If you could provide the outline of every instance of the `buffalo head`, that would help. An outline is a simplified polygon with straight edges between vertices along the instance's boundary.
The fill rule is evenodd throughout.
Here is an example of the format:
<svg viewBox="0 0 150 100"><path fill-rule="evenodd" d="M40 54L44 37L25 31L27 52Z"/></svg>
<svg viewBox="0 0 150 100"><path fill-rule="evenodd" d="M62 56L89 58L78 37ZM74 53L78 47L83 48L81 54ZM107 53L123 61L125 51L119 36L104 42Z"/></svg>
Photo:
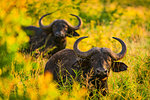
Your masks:
<svg viewBox="0 0 150 100"><path fill-rule="evenodd" d="M108 75L108 74L110 70L111 67L113 70L113 71L117 72L126 70L126 65L121 62L114 62L118 60L119 60L125 56L127 49L126 51L126 46L124 42L121 39L114 37L113 38L120 42L122 46L122 48L121 52L117 54L112 51L108 48L101 48L95 47L86 52L81 52L77 47L78 43L83 39L88 37L82 37L80 38L75 42L74 47L74 51L77 55L77 56L85 59L89 59L90 66L91 65L94 69L94 74L97 76L101 76L102 78ZM121 67L118 67L119 66Z"/></svg>
<svg viewBox="0 0 150 100"><path fill-rule="evenodd" d="M107 88L107 83L106 83L110 70L111 69L113 70L111 71L118 72L122 71L127 70L127 65L122 62L115 62L118 60L122 59L125 55L127 50L126 47L125 43L120 39L115 37L112 37L121 43L122 47L122 49L120 53L115 53L108 48L103 48L95 47L91 49L86 52L83 52L79 50L77 44L78 46L78 43L83 39L88 37L82 37L80 38L75 42L74 47L74 51L77 56L81 58L86 59L88 60L88 64L89 68L93 69L93 73L92 77L90 81L94 81L93 83L95 84L95 78L96 78L100 79L97 81L101 81L102 85L101 88L105 88L103 92L101 93L104 95L106 94ZM100 86L98 85L97 85L98 87Z"/></svg>
<svg viewBox="0 0 150 100"><path fill-rule="evenodd" d="M82 22L80 18L81 17L76 16L78 15L70 14L70 15L74 16L78 19L79 23L77 26L73 26L68 22L66 20L62 20L58 19L54 21L50 24L45 26L45 25L42 24L42 19L46 16L52 14L50 13L44 15L40 18L39 23L39 25L42 30L48 34L51 34L52 32L52 36L53 35L57 38L63 38L67 36L79 36L79 34L74 31L77 30L81 27Z"/></svg>
<svg viewBox="0 0 150 100"><path fill-rule="evenodd" d="M52 55L59 51L63 49L65 49L66 45L66 36L70 37L74 36L78 36L80 35L76 32L75 31L79 29L81 26L82 22L80 18L76 15L71 14L71 15L76 17L77 18L79 22L77 26L73 26L68 22L65 20L58 19L54 21L48 25L43 25L42 23L42 19L46 16L51 14L53 13L49 13L42 16L39 21L39 26L41 27L31 26L23 27L24 30L30 30L34 32L33 34L29 35L30 39L29 44L29 48L28 46L27 51L31 52L36 50L40 52L34 54L37 55L42 53L44 56L48 56L48 58Z"/></svg>

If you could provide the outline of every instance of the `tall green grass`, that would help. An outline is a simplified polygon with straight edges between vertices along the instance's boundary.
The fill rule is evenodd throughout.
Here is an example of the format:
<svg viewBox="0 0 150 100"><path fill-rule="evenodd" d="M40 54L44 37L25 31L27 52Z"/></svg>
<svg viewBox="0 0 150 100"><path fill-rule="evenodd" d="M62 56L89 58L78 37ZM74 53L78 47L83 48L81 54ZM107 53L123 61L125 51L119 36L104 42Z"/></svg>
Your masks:
<svg viewBox="0 0 150 100"><path fill-rule="evenodd" d="M55 100L59 99L64 100L83 100L87 99L118 100L148 100L150 97L150 54L150 12L149 7L150 1L148 0L141 1L137 0L128 0L124 1L116 0L68 0L46 0L42 1L34 0L31 1L27 0L17 0L13 1L7 0L1 0L0 15L0 99L4 100L11 99L20 100L24 99L31 100L42 99ZM21 26L28 25L33 25L38 26L38 20L43 14L55 11L55 10L60 9L50 16L47 16L44 20L44 24L48 24L56 19L65 19L72 23L70 24L76 25L77 23L76 19L69 15L71 13L78 15L82 18L83 24L82 28L77 31L81 36L89 36L89 38L82 41L79 45L80 49L84 51L88 50L93 47L107 47L111 49L115 52L119 52L121 49L121 45L110 37L117 37L122 39L126 43L127 47L127 54L121 61L128 65L128 70L124 72L116 73L111 71L108 79L109 95L103 96L99 93L94 92L93 97L89 97L90 90L84 85L80 82L74 81L72 85L68 83L61 86L56 82L52 80L52 75L43 76L44 72L45 63L49 60L41 57L35 58L28 54L18 52L29 40L29 38L25 32L21 28ZM67 38L67 48L72 49L74 43L77 38Z"/></svg>

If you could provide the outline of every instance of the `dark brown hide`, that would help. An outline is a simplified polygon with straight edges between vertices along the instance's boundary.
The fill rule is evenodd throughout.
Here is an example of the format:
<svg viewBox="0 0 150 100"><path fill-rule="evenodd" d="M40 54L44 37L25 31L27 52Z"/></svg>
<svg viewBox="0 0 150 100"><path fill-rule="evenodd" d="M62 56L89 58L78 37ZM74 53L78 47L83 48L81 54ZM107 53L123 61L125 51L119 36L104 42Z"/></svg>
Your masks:
<svg viewBox="0 0 150 100"><path fill-rule="evenodd" d="M83 74L84 78L87 78L87 76L90 76L90 80L89 78L88 82L94 85L97 90L100 90L103 95L106 95L108 91L107 80L110 70L110 69L114 69L112 71L118 72L127 70L127 66L124 63L116 62L115 63L116 59L120 59L124 56L126 52L126 46L124 42L121 39L117 38L113 38L119 41L122 45L122 50L121 52L117 54L112 52L110 49L106 48L98 48L96 47L86 52L82 52L77 48L78 42L87 37L80 37L74 44L74 50L69 49L65 49L58 52L52 56L46 64L44 72L45 73L49 72L53 74L55 80L59 82L60 82L60 73L64 80L71 75L73 78L77 77L77 79L80 79L80 76L76 76L75 72L80 72ZM120 56L121 58L119 58ZM90 54L87 54L88 53ZM118 56L119 54L119 57ZM114 58L115 57L117 58Z"/></svg>
<svg viewBox="0 0 150 100"><path fill-rule="evenodd" d="M36 51L36 55L43 53L43 56L47 56L49 57L55 53L65 48L66 46L66 37L78 36L80 35L76 32L74 31L80 28L82 23L81 19L77 16L72 14L71 15L76 17L79 21L79 24L77 26L73 26L68 22L65 20L59 20L59 19L54 21L50 24L46 26L45 27L42 23L42 19L46 16L52 14L50 13L44 15L40 18L39 23L40 27L31 26L25 27L23 27L23 29L28 30L34 31L32 32L34 33L29 35L30 39L29 43L29 47L27 51L29 52Z"/></svg>

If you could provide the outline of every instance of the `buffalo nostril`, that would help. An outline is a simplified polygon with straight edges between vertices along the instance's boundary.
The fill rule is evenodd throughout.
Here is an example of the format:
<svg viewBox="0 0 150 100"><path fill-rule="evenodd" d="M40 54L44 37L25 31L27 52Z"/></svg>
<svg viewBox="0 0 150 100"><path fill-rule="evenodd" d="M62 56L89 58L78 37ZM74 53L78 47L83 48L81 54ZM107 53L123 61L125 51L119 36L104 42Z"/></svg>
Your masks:
<svg viewBox="0 0 150 100"><path fill-rule="evenodd" d="M55 36L59 36L60 34L61 33L57 32L56 31Z"/></svg>
<svg viewBox="0 0 150 100"><path fill-rule="evenodd" d="M107 70L103 70L97 69L96 72L98 73L102 72L103 73L108 73L108 71Z"/></svg>
<svg viewBox="0 0 150 100"><path fill-rule="evenodd" d="M96 72L99 73L101 72L100 69L97 69Z"/></svg>
<svg viewBox="0 0 150 100"><path fill-rule="evenodd" d="M107 75L108 74L108 70L106 70L96 69L96 74L101 75Z"/></svg>
<svg viewBox="0 0 150 100"><path fill-rule="evenodd" d="M103 72L107 74L109 72L106 70Z"/></svg>
<svg viewBox="0 0 150 100"><path fill-rule="evenodd" d="M54 35L57 37L60 35L56 34Z"/></svg>

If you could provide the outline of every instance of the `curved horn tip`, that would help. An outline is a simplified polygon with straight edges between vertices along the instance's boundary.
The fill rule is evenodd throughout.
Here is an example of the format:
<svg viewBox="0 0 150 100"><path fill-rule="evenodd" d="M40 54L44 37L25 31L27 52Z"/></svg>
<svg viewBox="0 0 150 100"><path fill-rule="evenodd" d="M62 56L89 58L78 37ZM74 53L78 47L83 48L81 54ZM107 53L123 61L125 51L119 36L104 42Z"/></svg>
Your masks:
<svg viewBox="0 0 150 100"><path fill-rule="evenodd" d="M87 37L89 36L84 36L82 37L78 38L80 39L89 38Z"/></svg>
<svg viewBox="0 0 150 100"><path fill-rule="evenodd" d="M114 39L119 39L116 37L111 37Z"/></svg>
<svg viewBox="0 0 150 100"><path fill-rule="evenodd" d="M50 15L52 13L48 13L45 15Z"/></svg>
<svg viewBox="0 0 150 100"><path fill-rule="evenodd" d="M114 54L114 59L117 60L119 60L123 58L126 53L127 50L126 45L121 39L116 37L111 37L117 40L121 43L122 47L122 49L120 53L116 54L115 53L111 55L113 56Z"/></svg>
<svg viewBox="0 0 150 100"><path fill-rule="evenodd" d="M43 15L42 17L44 17L53 13L52 11L52 13L48 13Z"/></svg>
<svg viewBox="0 0 150 100"><path fill-rule="evenodd" d="M84 58L88 57L89 56L93 53L93 50L91 48L89 51L85 52L80 51L78 48L78 43L83 39L88 37L89 36L85 36L78 38L75 42L73 48L74 51L79 57Z"/></svg>
<svg viewBox="0 0 150 100"><path fill-rule="evenodd" d="M51 25L52 24L45 26L42 24L42 19L46 16L52 14L53 12L50 13L48 13L42 16L39 20L39 24L40 28L44 30L49 28Z"/></svg>
<svg viewBox="0 0 150 100"><path fill-rule="evenodd" d="M77 15L71 14L69 15L73 16L75 16Z"/></svg>
<svg viewBox="0 0 150 100"><path fill-rule="evenodd" d="M116 37L111 37L114 39L122 41L121 39Z"/></svg>
<svg viewBox="0 0 150 100"><path fill-rule="evenodd" d="M78 18L80 17L74 14L70 14L72 16L74 16Z"/></svg>
<svg viewBox="0 0 150 100"><path fill-rule="evenodd" d="M72 14L69 15L74 16L78 19L79 22L77 26L73 26L69 23L67 23L71 29L76 30L78 30L82 25L82 21L80 17L76 15Z"/></svg>

